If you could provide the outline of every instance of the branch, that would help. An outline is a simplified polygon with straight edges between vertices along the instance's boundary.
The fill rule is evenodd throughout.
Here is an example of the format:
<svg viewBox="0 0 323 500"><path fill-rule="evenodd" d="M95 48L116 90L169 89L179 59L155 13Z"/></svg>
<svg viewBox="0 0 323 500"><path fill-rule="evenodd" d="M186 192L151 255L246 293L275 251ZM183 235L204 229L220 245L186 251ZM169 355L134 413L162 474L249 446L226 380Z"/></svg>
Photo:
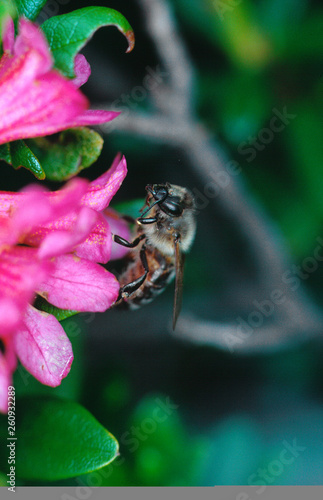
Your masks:
<svg viewBox="0 0 323 500"><path fill-rule="evenodd" d="M194 76L194 72L184 44L178 35L176 27L173 21L173 15L167 3L159 0L138 0L145 14L147 30L154 42L155 47L164 66L169 75L170 84L167 92L164 85L164 89L158 88L154 95L156 103L160 110L166 112L170 115L175 116L179 114L183 116L191 113L192 107L191 99Z"/></svg>
<svg viewBox="0 0 323 500"><path fill-rule="evenodd" d="M288 349L318 337L321 333L317 322L311 320L310 318L297 320L297 313L294 319L290 317L280 321L278 329L276 323L272 323L266 324L258 328L252 328L249 324L249 329L242 330L237 323L222 323L213 321L201 320L192 315L184 314L179 320L174 334L178 339L188 341L199 344L212 346L228 352L232 354L247 355L275 353L284 349Z"/></svg>

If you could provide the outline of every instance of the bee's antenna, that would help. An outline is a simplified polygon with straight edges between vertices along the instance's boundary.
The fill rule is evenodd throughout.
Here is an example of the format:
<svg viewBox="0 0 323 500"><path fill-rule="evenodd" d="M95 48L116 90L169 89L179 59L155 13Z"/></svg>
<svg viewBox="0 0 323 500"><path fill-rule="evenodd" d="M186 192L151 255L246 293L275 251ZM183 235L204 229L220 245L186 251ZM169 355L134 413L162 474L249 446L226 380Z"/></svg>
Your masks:
<svg viewBox="0 0 323 500"><path fill-rule="evenodd" d="M167 198L168 194L168 192L166 192L161 199L156 200L153 204L146 209L141 215L141 218L145 216L155 205L161 203Z"/></svg>
<svg viewBox="0 0 323 500"><path fill-rule="evenodd" d="M166 200L166 195L163 199L155 201L152 205L147 208L141 215L141 217L144 217L154 206L162 201L164 201L165 198Z"/></svg>

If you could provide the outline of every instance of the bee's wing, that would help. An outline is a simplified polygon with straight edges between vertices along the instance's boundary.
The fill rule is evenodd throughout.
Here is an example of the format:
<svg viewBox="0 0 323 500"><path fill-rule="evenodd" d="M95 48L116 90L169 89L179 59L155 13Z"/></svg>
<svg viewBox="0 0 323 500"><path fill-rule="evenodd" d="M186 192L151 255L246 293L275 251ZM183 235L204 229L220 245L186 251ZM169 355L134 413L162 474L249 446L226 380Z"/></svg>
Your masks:
<svg viewBox="0 0 323 500"><path fill-rule="evenodd" d="M176 323L181 310L182 302L183 280L183 272L184 268L185 254L181 252L180 244L180 240L175 240L174 245L175 243L175 272L176 270L175 287L174 303L173 312L173 330L175 329Z"/></svg>

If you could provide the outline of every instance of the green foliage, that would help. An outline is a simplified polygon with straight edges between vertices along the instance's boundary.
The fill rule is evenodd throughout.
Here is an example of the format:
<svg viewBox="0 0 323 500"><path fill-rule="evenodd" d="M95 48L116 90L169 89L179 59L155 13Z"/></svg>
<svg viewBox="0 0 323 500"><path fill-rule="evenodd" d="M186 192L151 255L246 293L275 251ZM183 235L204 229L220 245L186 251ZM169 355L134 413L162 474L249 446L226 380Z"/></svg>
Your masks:
<svg viewBox="0 0 323 500"><path fill-rule="evenodd" d="M25 479L54 480L71 477L101 468L113 460L118 455L118 444L116 440L87 410L78 404L70 401L57 398L47 398L29 397L18 401L17 427L16 432L19 444L19 453L17 453L16 468L17 476Z"/></svg>
<svg viewBox="0 0 323 500"><path fill-rule="evenodd" d="M61 321L74 315L78 313L78 311L67 310L65 309L61 309L53 305L46 301L43 297L39 296L37 296L35 303L35 307L40 310L53 315L60 321Z"/></svg>
<svg viewBox="0 0 323 500"><path fill-rule="evenodd" d="M43 137L32 139L27 141L30 148L38 158L46 175L47 179L55 181L64 181L76 175L82 170L88 167L97 160L101 152L103 144L103 139L98 133L85 127L79 128L69 129L62 132L57 136Z"/></svg>
<svg viewBox="0 0 323 500"><path fill-rule="evenodd" d="M11 142L0 146L0 159L5 161L10 164L16 169L23 167L32 172L38 180L46 179L56 181L64 181L76 175L82 170L88 167L96 161L101 152L103 144L103 139L98 133L85 127L80 128L68 129L56 135L31 139L25 141L21 140Z"/></svg>
<svg viewBox="0 0 323 500"><path fill-rule="evenodd" d="M2 0L0 4L0 56L1 54L1 34L2 36L3 23L8 16L13 17L15 17L16 13L15 5L12 0Z"/></svg>
<svg viewBox="0 0 323 500"><path fill-rule="evenodd" d="M169 398L162 394L150 394L142 399L129 417L128 421L121 431L119 438L120 442L120 458L111 464L102 471L102 486L119 486L123 485L140 486L188 486L196 484L197 477L199 473L199 462L209 447L205 440L199 436L191 436L186 429L174 403ZM88 485L86 475L81 481Z"/></svg>
<svg viewBox="0 0 323 500"><path fill-rule="evenodd" d="M0 146L0 160L3 160L10 164L16 169L23 167L32 172L38 180L43 180L46 176L41 164L38 159L27 145L24 140L17 140Z"/></svg>
<svg viewBox="0 0 323 500"><path fill-rule="evenodd" d="M44 5L46 4L47 0L15 0L15 1L19 15L19 16L23 16L31 20L34 20L40 12Z"/></svg>
<svg viewBox="0 0 323 500"><path fill-rule="evenodd" d="M113 25L117 27L127 38L131 37L132 29L127 20L118 11L104 7L88 7L50 18L43 23L41 27L46 36L55 60L55 67L61 71L66 76L71 78L74 77L74 60L76 55L93 35L100 27Z"/></svg>
<svg viewBox="0 0 323 500"><path fill-rule="evenodd" d="M11 161L10 147L10 143L6 143L8 144L4 144L0 145L0 160L6 161L8 163L12 162Z"/></svg>

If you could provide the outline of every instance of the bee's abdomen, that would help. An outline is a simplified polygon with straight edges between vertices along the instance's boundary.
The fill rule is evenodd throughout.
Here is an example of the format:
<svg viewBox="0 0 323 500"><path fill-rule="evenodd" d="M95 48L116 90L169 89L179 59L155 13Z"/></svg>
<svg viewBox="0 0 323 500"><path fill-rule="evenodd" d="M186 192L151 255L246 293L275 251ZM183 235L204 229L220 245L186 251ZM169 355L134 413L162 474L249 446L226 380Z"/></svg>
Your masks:
<svg viewBox="0 0 323 500"><path fill-rule="evenodd" d="M173 279L175 275L175 270L173 269L166 273L165 271L162 276L155 280L153 279L147 279L140 289L130 297L126 299L127 306L131 309L136 309L151 302L157 296L164 291L167 286Z"/></svg>
<svg viewBox="0 0 323 500"><path fill-rule="evenodd" d="M171 257L165 256L155 249L147 247L146 253L149 269L149 273L142 286L128 297L124 298L120 302L121 306L131 309L136 309L151 302L156 296L160 294L175 277L175 272L174 259ZM120 278L120 285L123 286L140 276L143 272L143 268L141 264L134 261Z"/></svg>

